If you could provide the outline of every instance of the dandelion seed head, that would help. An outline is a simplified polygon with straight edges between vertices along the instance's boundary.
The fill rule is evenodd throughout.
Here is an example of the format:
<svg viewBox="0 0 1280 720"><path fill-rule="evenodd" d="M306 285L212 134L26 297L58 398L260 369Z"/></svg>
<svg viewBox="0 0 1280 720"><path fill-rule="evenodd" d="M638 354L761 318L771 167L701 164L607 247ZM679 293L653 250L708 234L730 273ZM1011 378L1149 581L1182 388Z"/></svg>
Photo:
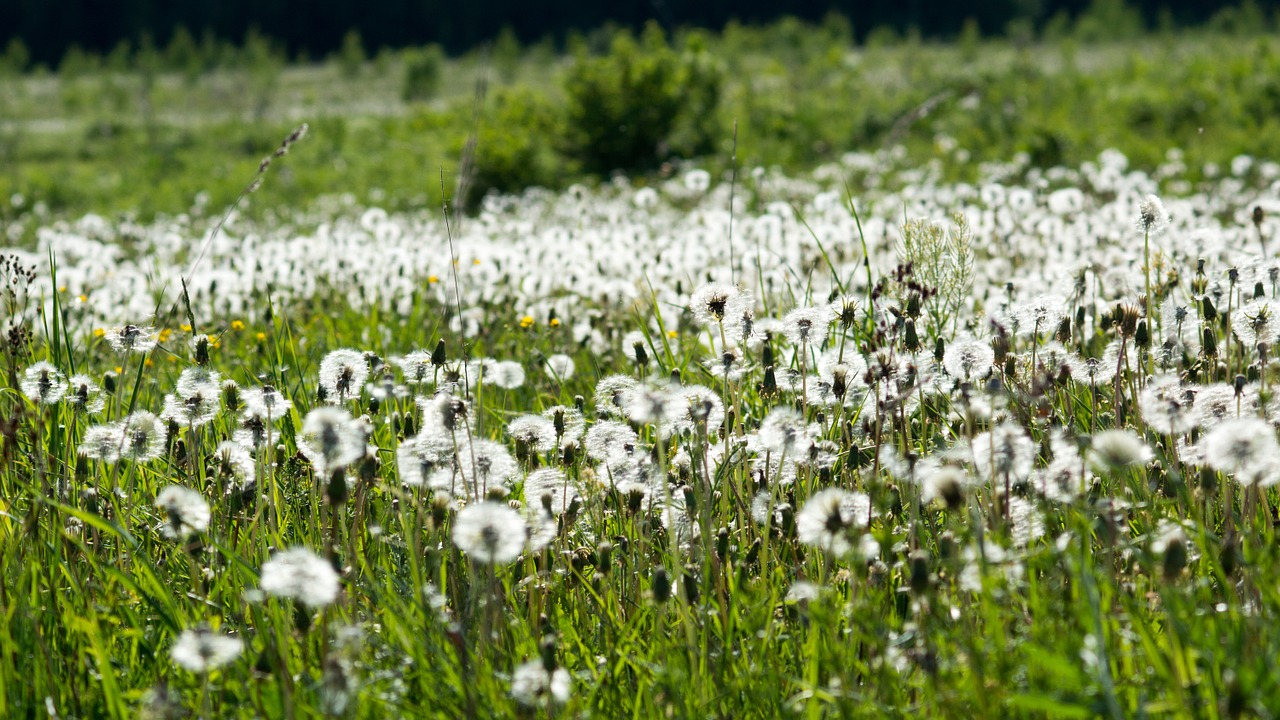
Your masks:
<svg viewBox="0 0 1280 720"><path fill-rule="evenodd" d="M45 361L38 361L26 369L20 382L20 389L24 395L34 402L44 405L52 405L57 403L65 396L68 386L65 377L55 366Z"/></svg>
<svg viewBox="0 0 1280 720"><path fill-rule="evenodd" d="M336 601L341 589L339 576L330 562L320 557L310 550L301 546L275 553L261 568L260 579L261 590L271 596L294 600L314 609L324 607Z"/></svg>
<svg viewBox="0 0 1280 720"><path fill-rule="evenodd" d="M162 489L156 497L155 504L166 516L161 528L162 534L167 538L180 540L207 531L211 518L211 508L205 499L198 491L178 485L171 485Z"/></svg>
<svg viewBox="0 0 1280 720"><path fill-rule="evenodd" d="M202 627L183 631L170 650L170 657L175 664L189 672L201 674L223 667L238 658L243 649L243 642L238 638L216 633Z"/></svg>
<svg viewBox="0 0 1280 720"><path fill-rule="evenodd" d="M475 561L484 564L506 564L517 559L525 547L527 524L520 514L506 505L489 501L485 501L466 506L457 514L452 535L454 544Z"/></svg>

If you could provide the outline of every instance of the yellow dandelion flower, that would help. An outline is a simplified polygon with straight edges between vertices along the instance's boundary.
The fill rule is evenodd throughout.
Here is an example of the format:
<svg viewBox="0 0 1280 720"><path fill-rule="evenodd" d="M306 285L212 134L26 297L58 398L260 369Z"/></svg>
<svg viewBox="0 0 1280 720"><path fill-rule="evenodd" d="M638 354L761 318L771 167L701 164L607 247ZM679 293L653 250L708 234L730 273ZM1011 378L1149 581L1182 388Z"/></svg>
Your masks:
<svg viewBox="0 0 1280 720"><path fill-rule="evenodd" d="M96 338L101 338L105 336L105 328L98 327L93 330L93 336Z"/></svg>
<svg viewBox="0 0 1280 720"><path fill-rule="evenodd" d="M86 294L80 294L75 299L77 303L82 303L87 302L88 298Z"/></svg>
<svg viewBox="0 0 1280 720"><path fill-rule="evenodd" d="M673 339L678 337L678 332L675 330L668 330L667 334L669 338Z"/></svg>
<svg viewBox="0 0 1280 720"><path fill-rule="evenodd" d="M481 260L479 258L475 258L474 260L473 258L473 265L479 265L481 264Z"/></svg>
<svg viewBox="0 0 1280 720"><path fill-rule="evenodd" d="M439 277L435 275L429 275L427 278L427 282L430 284L435 284L439 282Z"/></svg>
<svg viewBox="0 0 1280 720"><path fill-rule="evenodd" d="M533 326L535 322L534 317L526 315L520 319L520 326L525 329L527 329Z"/></svg>
<svg viewBox="0 0 1280 720"><path fill-rule="evenodd" d="M244 329L246 327L244 322L240 320L233 320L230 325L231 329L235 331L239 331Z"/></svg>
<svg viewBox="0 0 1280 720"><path fill-rule="evenodd" d="M172 330L165 328L160 331L158 338L160 342L167 342L172 335Z"/></svg>
<svg viewBox="0 0 1280 720"><path fill-rule="evenodd" d="M256 339L259 341L266 341L267 337L266 333L260 331L256 333Z"/></svg>
<svg viewBox="0 0 1280 720"><path fill-rule="evenodd" d="M560 320L557 318L553 318L549 321L549 325L552 327L558 327L560 324Z"/></svg>
<svg viewBox="0 0 1280 720"><path fill-rule="evenodd" d="M193 328L190 324L185 323L180 325L180 330L183 332L191 332Z"/></svg>

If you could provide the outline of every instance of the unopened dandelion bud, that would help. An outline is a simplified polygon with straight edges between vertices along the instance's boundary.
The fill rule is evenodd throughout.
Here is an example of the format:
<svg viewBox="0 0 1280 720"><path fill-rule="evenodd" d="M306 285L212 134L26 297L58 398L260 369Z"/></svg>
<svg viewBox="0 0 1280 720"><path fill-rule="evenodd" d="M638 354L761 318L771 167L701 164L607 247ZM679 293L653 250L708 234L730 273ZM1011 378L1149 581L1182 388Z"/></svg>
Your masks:
<svg viewBox="0 0 1280 720"><path fill-rule="evenodd" d="M554 634L548 634L543 636L539 646L541 659L543 667L547 673L553 673L558 668L556 657L556 639Z"/></svg>
<svg viewBox="0 0 1280 720"><path fill-rule="evenodd" d="M1240 551L1238 543L1234 537L1229 537L1224 542L1220 550L1219 557L1219 562L1223 570L1224 574L1230 577L1234 575L1239 566L1240 559Z"/></svg>
<svg viewBox="0 0 1280 720"><path fill-rule="evenodd" d="M659 567L655 569L652 579L651 585L654 601L660 604L664 604L670 599L671 585L667 570L663 567Z"/></svg>
<svg viewBox="0 0 1280 720"><path fill-rule="evenodd" d="M925 593L930 585L930 573L928 557L922 551L916 551L910 555L910 565L909 586L912 593L918 595Z"/></svg>
<svg viewBox="0 0 1280 720"><path fill-rule="evenodd" d="M774 354L770 343L766 342L763 346L762 355L762 365L771 369L774 364Z"/></svg>
<svg viewBox="0 0 1280 720"><path fill-rule="evenodd" d="M1162 560L1162 568L1166 579L1173 580L1180 576L1188 561L1188 555L1185 542L1179 537L1172 537L1167 542Z"/></svg>
<svg viewBox="0 0 1280 720"><path fill-rule="evenodd" d="M1003 370L1005 375L1011 377L1016 374L1016 358L1012 355L1008 355L1005 360Z"/></svg>
<svg viewBox="0 0 1280 720"><path fill-rule="evenodd" d="M905 346L907 350L914 353L920 349L921 345L917 332L914 320L907 320L905 327Z"/></svg>
<svg viewBox="0 0 1280 720"><path fill-rule="evenodd" d="M329 477L326 490L329 503L333 506L343 505L346 501L348 496L348 491L345 473L343 469L340 468L333 471Z"/></svg>
<svg viewBox="0 0 1280 720"><path fill-rule="evenodd" d="M103 374L102 385L104 392L110 394L114 394L117 384L118 374L114 371L109 370Z"/></svg>
<svg viewBox="0 0 1280 720"><path fill-rule="evenodd" d="M729 545L729 532L726 527L722 527L717 531L716 546L716 555L722 562L727 558Z"/></svg>
<svg viewBox="0 0 1280 720"><path fill-rule="evenodd" d="M1206 322L1211 322L1216 319L1218 314L1215 306L1210 296L1207 295L1202 298L1202 316Z"/></svg>
<svg viewBox="0 0 1280 720"><path fill-rule="evenodd" d="M301 602L294 603L294 624L297 631L301 634L306 634L310 629L312 622L311 612L309 608Z"/></svg>
<svg viewBox="0 0 1280 720"><path fill-rule="evenodd" d="M601 541L597 547L596 554L596 566L599 571L606 574L610 573L612 559L613 545L607 540Z"/></svg>
<svg viewBox="0 0 1280 720"><path fill-rule="evenodd" d="M240 389L238 384L233 380L225 380L221 386L224 405L230 410L237 410L240 406Z"/></svg>
<svg viewBox="0 0 1280 720"><path fill-rule="evenodd" d="M1000 332L992 341L992 347L994 354L993 363L997 365L1003 365L1011 346L1008 336Z"/></svg>
<svg viewBox="0 0 1280 720"><path fill-rule="evenodd" d="M628 492L626 497L627 509L633 515L639 513L643 505L645 495L643 491L638 489L633 489Z"/></svg>
<svg viewBox="0 0 1280 720"><path fill-rule="evenodd" d="M1228 269L1228 276L1229 282L1233 285L1238 283L1239 279L1239 271L1237 267L1233 267Z"/></svg>
<svg viewBox="0 0 1280 720"><path fill-rule="evenodd" d="M677 385L681 384L681 373L679 368L672 368L670 375L670 379L671 383Z"/></svg>
<svg viewBox="0 0 1280 720"><path fill-rule="evenodd" d="M580 412L585 412L585 398L581 395L575 395L574 402L574 407Z"/></svg>
<svg viewBox="0 0 1280 720"><path fill-rule="evenodd" d="M431 508L431 517L434 526L438 527L444 524L446 518L449 510L452 503L452 499L447 492L441 491L437 491L433 496Z"/></svg>
<svg viewBox="0 0 1280 720"><path fill-rule="evenodd" d="M1217 357L1217 348L1216 335L1211 327L1204 327L1202 335L1202 351L1206 357Z"/></svg>
<svg viewBox="0 0 1280 720"><path fill-rule="evenodd" d="M1247 377L1242 374L1237 374L1234 379L1234 388L1236 397L1240 397L1247 383Z"/></svg>
<svg viewBox="0 0 1280 720"><path fill-rule="evenodd" d="M1265 210L1260 206L1254 206L1251 216L1251 220L1256 228L1260 229L1261 226L1265 219Z"/></svg>
<svg viewBox="0 0 1280 720"><path fill-rule="evenodd" d="M1148 328L1147 320L1141 320L1138 324L1135 336L1135 342L1138 347L1147 349L1150 345L1151 337Z"/></svg>
<svg viewBox="0 0 1280 720"><path fill-rule="evenodd" d="M643 343L636 342L633 346L633 353L636 364L640 366L646 366L649 360L648 355Z"/></svg>
<svg viewBox="0 0 1280 720"><path fill-rule="evenodd" d="M1059 323L1055 332L1055 339L1061 343L1067 343L1071 338L1071 318L1065 315Z"/></svg>
<svg viewBox="0 0 1280 720"><path fill-rule="evenodd" d="M946 352L946 347L944 339L939 336L935 341L933 354L936 362L939 363L943 362Z"/></svg>
<svg viewBox="0 0 1280 720"><path fill-rule="evenodd" d="M767 395L774 395L778 390L775 371L771 365L765 368L763 383L761 387L762 392Z"/></svg>
<svg viewBox="0 0 1280 720"><path fill-rule="evenodd" d="M683 588L686 601L691 605L696 604L700 598L700 592L698 583L696 577L688 571L685 571L683 579Z"/></svg>
<svg viewBox="0 0 1280 720"><path fill-rule="evenodd" d="M431 355L430 361L433 366L438 367L445 365L447 361L446 345L444 340L440 339L437 344Z"/></svg>
<svg viewBox="0 0 1280 720"><path fill-rule="evenodd" d="M1253 299L1259 299L1265 297L1265 290L1263 282L1256 282L1254 288L1253 295Z"/></svg>
<svg viewBox="0 0 1280 720"><path fill-rule="evenodd" d="M693 488L688 485L686 485L681 488L681 492L685 503L685 511L691 515L696 511L696 499Z"/></svg>

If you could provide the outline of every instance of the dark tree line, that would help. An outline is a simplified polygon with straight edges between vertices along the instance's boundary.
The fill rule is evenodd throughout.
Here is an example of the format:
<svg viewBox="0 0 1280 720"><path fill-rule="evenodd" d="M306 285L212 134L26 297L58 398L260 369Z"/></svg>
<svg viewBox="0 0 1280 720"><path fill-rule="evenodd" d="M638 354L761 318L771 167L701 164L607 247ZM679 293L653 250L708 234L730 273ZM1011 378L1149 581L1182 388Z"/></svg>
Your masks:
<svg viewBox="0 0 1280 720"><path fill-rule="evenodd" d="M252 28L282 44L290 54L326 55L337 49L350 29L358 31L368 49L438 43L451 52L463 52L490 40L504 27L513 28L522 42L564 37L568 32L587 31L609 23L637 28L652 19L670 29L688 26L718 29L731 19L750 24L767 23L787 14L813 22L834 11L850 19L859 39L875 28L916 29L926 37L954 37L970 18L987 34L1003 33L1012 20L1023 20L1038 28L1056 16L1076 17L1093 2L1118 3L1125 0L797 0L781 3L759 0L617 0L608 3L569 0L231 0L0 0L0 45L19 37L29 50L32 61L56 64L73 45L88 52L105 54L122 41L165 44L180 26L196 36L238 41ZM1150 24L1161 18L1184 26L1202 23L1231 2L1204 0L1126 0ZM1280 0L1248 0L1271 14Z"/></svg>

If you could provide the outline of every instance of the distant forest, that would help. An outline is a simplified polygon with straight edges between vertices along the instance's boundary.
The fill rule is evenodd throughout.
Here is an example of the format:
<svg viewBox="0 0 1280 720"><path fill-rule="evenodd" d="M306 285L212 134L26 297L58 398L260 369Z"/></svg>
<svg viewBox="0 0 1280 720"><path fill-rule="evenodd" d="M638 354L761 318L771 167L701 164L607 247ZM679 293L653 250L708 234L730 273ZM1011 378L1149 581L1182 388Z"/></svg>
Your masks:
<svg viewBox="0 0 1280 720"><path fill-rule="evenodd" d="M636 28L653 19L669 30L684 27L722 28L727 22L766 23L787 15L814 22L836 12L849 20L859 41L875 29L917 33L926 38L951 38L973 21L984 35L1005 34L1012 27L1034 31L1054 22L1073 19L1089 9L1112 10L1122 3L1139 12L1148 27L1201 25L1224 9L1241 3L1198 0L1036 0L795 0L786 3L767 0L618 0L611 2L561 0L215 0L1 0L0 5L0 46L20 38L32 62L54 65L72 48L103 55L123 43L165 46L180 29L205 41L239 41L252 31L277 41L291 56L323 57L338 49L349 31L356 30L366 48L401 47L437 43L450 53L463 53L493 39L505 29L513 30L520 41L555 40L610 24ZM1245 0L1251 10L1272 17L1280 0Z"/></svg>

